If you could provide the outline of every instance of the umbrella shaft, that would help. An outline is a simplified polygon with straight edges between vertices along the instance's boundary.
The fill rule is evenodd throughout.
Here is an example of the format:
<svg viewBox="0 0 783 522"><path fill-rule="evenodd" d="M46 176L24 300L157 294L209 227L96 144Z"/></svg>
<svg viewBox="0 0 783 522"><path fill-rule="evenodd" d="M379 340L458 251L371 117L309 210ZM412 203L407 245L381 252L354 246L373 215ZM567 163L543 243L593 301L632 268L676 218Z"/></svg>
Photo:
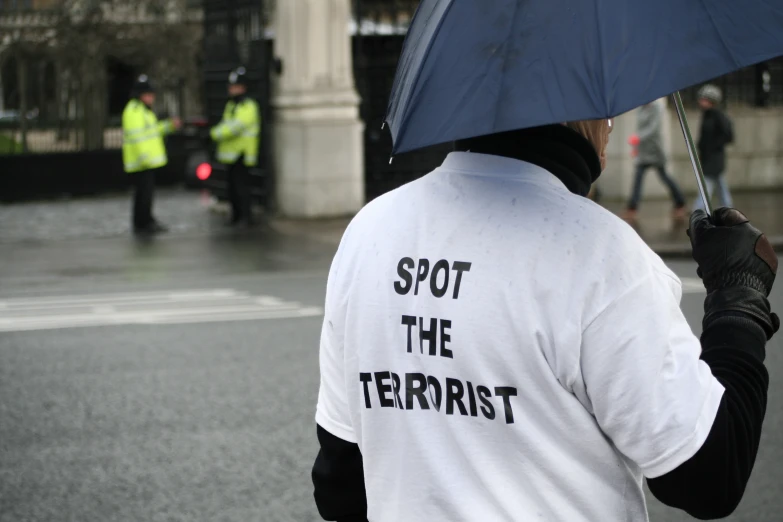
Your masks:
<svg viewBox="0 0 783 522"><path fill-rule="evenodd" d="M680 93L678 91L672 94L678 117L694 172L695 173L700 194L704 203L706 212L711 216L712 210L704 176L694 141L692 137L685 113Z"/></svg>

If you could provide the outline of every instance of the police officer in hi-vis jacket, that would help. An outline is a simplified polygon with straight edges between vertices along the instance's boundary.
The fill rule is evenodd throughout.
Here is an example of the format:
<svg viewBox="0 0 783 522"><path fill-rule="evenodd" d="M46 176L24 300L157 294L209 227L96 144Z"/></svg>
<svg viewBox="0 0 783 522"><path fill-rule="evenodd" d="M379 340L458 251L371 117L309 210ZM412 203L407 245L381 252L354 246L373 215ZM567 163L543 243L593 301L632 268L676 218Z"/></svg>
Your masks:
<svg viewBox="0 0 783 522"><path fill-rule="evenodd" d="M222 120L211 131L211 137L217 144L217 161L228 166L228 193L231 204L232 214L230 225L250 226L254 224L251 208L251 191L249 167L257 165L261 119L258 103L247 95L246 71L244 67L239 67L230 73L228 89L229 99L224 110Z"/></svg>
<svg viewBox="0 0 783 522"><path fill-rule="evenodd" d="M181 127L181 121L177 118L159 121L152 109L155 99L155 90L146 75L140 75L133 88L132 97L124 109L122 117L123 137L123 158L124 170L133 177L134 195L132 211L132 224L134 232L138 234L153 234L167 231L166 227L157 221L153 216L152 209L156 172L167 165L168 161L163 137Z"/></svg>

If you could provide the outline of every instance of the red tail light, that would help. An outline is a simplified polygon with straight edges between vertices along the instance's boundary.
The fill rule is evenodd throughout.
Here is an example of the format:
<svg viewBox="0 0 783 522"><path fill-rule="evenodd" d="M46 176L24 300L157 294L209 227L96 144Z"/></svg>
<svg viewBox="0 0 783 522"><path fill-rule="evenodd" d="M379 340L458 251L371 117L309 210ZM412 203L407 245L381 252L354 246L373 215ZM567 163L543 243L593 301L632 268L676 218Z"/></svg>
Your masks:
<svg viewBox="0 0 783 522"><path fill-rule="evenodd" d="M199 180L203 181L207 180L210 176L212 172L212 166L208 163L200 163L196 168L196 176Z"/></svg>

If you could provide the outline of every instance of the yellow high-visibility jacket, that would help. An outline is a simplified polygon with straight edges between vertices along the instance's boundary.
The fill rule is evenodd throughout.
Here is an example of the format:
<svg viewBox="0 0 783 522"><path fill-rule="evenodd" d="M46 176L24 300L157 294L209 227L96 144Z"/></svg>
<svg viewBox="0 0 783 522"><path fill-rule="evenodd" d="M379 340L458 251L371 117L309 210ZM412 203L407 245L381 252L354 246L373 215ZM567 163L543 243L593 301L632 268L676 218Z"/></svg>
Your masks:
<svg viewBox="0 0 783 522"><path fill-rule="evenodd" d="M220 123L211 129L211 137L217 144L217 159L220 163L233 164L243 157L244 165L249 166L257 166L261 124L261 118L258 104L253 99L244 98L238 102L231 100L227 103Z"/></svg>
<svg viewBox="0 0 783 522"><path fill-rule="evenodd" d="M124 170L128 173L163 167L167 164L167 156L163 136L174 131L174 126L171 120L158 121L154 112L138 99L132 99L127 103L122 116L123 138L123 156Z"/></svg>

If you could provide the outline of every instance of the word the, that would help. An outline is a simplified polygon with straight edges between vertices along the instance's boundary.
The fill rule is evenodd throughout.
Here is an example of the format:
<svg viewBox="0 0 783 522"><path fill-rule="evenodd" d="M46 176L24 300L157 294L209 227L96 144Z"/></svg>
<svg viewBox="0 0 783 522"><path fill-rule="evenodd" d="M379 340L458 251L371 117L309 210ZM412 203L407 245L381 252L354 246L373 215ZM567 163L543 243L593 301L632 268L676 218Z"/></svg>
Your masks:
<svg viewBox="0 0 783 522"><path fill-rule="evenodd" d="M431 357L437 355L438 337L440 340L440 356L449 358L453 358L453 352L445 346L452 339L448 332L451 327L451 320L433 318L429 319L429 330L425 326L425 319L422 317L418 317L418 325L420 353L424 354L424 346L425 340L428 344L428 353ZM407 326L407 353L412 353L412 330L417 324L417 317L414 316L402 315L401 324Z"/></svg>

